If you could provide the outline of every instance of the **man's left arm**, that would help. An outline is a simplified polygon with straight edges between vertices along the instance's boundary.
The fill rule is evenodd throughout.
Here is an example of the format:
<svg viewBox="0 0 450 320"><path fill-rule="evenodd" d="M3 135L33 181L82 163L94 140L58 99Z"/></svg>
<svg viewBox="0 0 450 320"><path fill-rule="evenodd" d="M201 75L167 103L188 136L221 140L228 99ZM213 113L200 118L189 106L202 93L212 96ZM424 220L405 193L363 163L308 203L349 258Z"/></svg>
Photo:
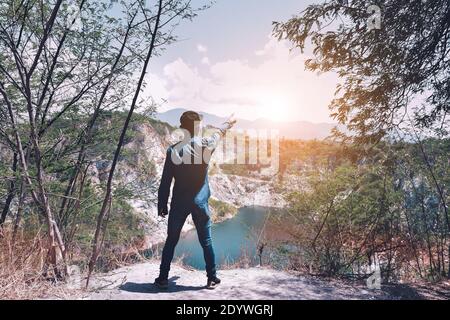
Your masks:
<svg viewBox="0 0 450 320"><path fill-rule="evenodd" d="M161 179L160 186L158 190L158 215L165 217L168 213L168 200L170 193L171 184L173 179L173 164L171 160L171 151L172 150L168 149L166 156L164 167Z"/></svg>

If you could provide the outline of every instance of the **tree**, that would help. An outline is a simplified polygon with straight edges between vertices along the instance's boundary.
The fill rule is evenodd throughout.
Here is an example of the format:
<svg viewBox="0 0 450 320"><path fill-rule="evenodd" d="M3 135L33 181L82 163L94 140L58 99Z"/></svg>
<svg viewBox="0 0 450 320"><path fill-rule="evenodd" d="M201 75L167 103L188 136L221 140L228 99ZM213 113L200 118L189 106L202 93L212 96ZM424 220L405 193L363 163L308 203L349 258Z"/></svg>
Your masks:
<svg viewBox="0 0 450 320"><path fill-rule="evenodd" d="M301 14L283 23L275 22L273 32L280 39L288 39L296 47L303 51L311 44L314 58L306 60L306 68L312 71L324 72L335 71L341 79L330 107L333 117L349 129L349 134L334 130L335 137L371 147L385 138L392 140L399 129L419 145L426 171L421 173L421 178L431 177L440 206L438 210L442 213L439 221L443 221L446 230L440 247L446 246L449 252L450 219L448 209L448 183L435 173L440 168L429 160L433 155L427 154L422 140L426 129L430 129L435 137L442 138L448 135L449 125L447 114L450 110L450 2L445 0L429 1L416 0L412 1L373 1L370 6L363 0L346 1L332 0L320 4L308 6ZM373 24L374 13L380 24ZM446 270L442 262L438 270ZM433 248L429 248L429 255L433 253ZM443 169L448 171L448 162Z"/></svg>
<svg viewBox="0 0 450 320"><path fill-rule="evenodd" d="M150 59L154 53L154 50L156 46L166 43L172 39L170 31L163 32L165 26L175 19L191 19L194 15L190 5L190 1L185 1L159 0L154 9L144 7L145 3L139 3L137 10L141 11L146 25L148 26L148 30L150 42L144 61L131 105L120 135L109 172L104 199L102 205L97 221L97 225L94 237L92 253L89 263L88 278L87 276L86 287L88 287L90 278L95 266L102 243L102 236L106 230L108 219L105 220L109 214L113 192L112 188L114 175L126 134L132 117L137 104L149 63ZM156 13L152 12L156 9Z"/></svg>
<svg viewBox="0 0 450 320"><path fill-rule="evenodd" d="M427 1L391 0L371 2L381 10L381 29L367 27L373 13L365 0L344 1L340 0L332 0L320 4L308 6L301 14L283 23L274 22L274 34L280 39L287 39L296 47L304 50L311 41L314 58L306 61L306 68L312 71L326 72L335 71L343 81L337 87L335 99L330 104L332 116L351 130L355 141L363 143L379 141L396 126L404 121L406 115L414 113L415 123L428 128L445 126L446 116L450 109L450 4L447 0ZM342 133L336 132L339 137L346 137Z"/></svg>
<svg viewBox="0 0 450 320"><path fill-rule="evenodd" d="M134 0L117 2L108 0L98 1L75 0L67 1L56 0L43 2L10 0L0 3L0 97L2 126L0 130L0 144L7 149L5 158L12 162L7 170L6 190L7 197L1 212L1 218L6 217L16 196L22 205L28 194L32 199L32 206L44 218L49 241L47 265L57 278L65 275L66 238L70 238L73 227L66 232L69 217L79 211L79 198L83 193L88 162L87 155L92 154L99 137L93 137L99 119L102 115L115 110L122 110L124 105L131 103L132 110L127 119L113 163L117 163L120 150L133 110L146 102L137 99L144 82L143 76L138 80L133 77L143 61L148 65L147 53L153 56L159 53L175 39L171 32L181 18L192 18L194 14L190 7L190 1L162 1L160 16L167 18L162 21L158 32L150 28L159 15L145 7L145 0ZM111 194L114 168L106 188ZM22 210L18 209L15 221L17 226ZM116 11L112 12L113 4Z"/></svg>
<svg viewBox="0 0 450 320"><path fill-rule="evenodd" d="M3 103L6 107L8 120L2 134L12 151L20 160L21 183L25 183L36 206L46 219L47 231L49 237L48 254L48 265L52 265L56 277L62 277L65 273L65 258L66 250L60 228L56 221L48 190L47 155L59 142L45 135L66 113L78 111L82 106L90 103L92 90L102 84L106 75L104 69L110 64L106 59L102 61L98 57L105 57L105 50L114 41L107 29L111 27L112 23L107 23L102 27L97 23L106 21L91 14L84 18L85 26L84 30L71 30L75 17L71 17L69 5L60 1L51 2L11 1L2 3L0 23L0 44L2 55L0 63L0 91ZM106 3L88 4L83 0L72 3L79 12L85 10L91 13L96 9L99 15L107 9ZM4 211L8 210L9 203L5 204Z"/></svg>

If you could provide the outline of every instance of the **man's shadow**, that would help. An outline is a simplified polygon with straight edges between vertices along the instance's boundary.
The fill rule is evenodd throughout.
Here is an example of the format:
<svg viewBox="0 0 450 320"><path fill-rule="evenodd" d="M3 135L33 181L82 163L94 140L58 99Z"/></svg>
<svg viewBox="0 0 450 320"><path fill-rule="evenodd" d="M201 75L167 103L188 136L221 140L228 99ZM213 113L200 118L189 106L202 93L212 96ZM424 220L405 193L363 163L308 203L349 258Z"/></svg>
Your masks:
<svg viewBox="0 0 450 320"><path fill-rule="evenodd" d="M179 279L178 275L169 279L169 288L164 290L159 288L153 283L143 283L127 282L120 286L119 285L119 289L124 291L136 293L152 293L154 294L164 292L171 292L192 291L196 291L205 289L205 286L191 286L177 285L175 281Z"/></svg>

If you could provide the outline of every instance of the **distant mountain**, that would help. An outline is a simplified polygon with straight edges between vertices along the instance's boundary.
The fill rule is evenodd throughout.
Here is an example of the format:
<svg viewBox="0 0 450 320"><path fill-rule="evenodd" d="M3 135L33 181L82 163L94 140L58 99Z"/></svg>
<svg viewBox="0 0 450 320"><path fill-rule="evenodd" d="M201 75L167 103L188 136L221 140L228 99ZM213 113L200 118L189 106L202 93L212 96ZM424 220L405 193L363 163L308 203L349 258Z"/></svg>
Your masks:
<svg viewBox="0 0 450 320"><path fill-rule="evenodd" d="M306 140L319 139L323 139L330 135L332 129L336 125L332 123L314 123L306 121L280 122L273 121L263 118L254 120L238 119L237 118L236 129L240 129L247 130L251 129L256 130L269 130L274 129L279 131L280 137L284 137L294 139L302 139ZM168 123L173 126L179 126L180 115L188 109L176 108L157 114L156 119ZM218 126L224 122L227 118L204 112L199 112L203 117L203 123L206 125Z"/></svg>
<svg viewBox="0 0 450 320"><path fill-rule="evenodd" d="M188 111L187 109L179 108L175 108L162 113L157 113L156 118L157 119L161 121L166 122L173 126L178 127L180 123L179 120L183 112ZM205 124L209 124L215 126L217 126L224 122L226 118L203 112L199 112L203 117L203 121Z"/></svg>

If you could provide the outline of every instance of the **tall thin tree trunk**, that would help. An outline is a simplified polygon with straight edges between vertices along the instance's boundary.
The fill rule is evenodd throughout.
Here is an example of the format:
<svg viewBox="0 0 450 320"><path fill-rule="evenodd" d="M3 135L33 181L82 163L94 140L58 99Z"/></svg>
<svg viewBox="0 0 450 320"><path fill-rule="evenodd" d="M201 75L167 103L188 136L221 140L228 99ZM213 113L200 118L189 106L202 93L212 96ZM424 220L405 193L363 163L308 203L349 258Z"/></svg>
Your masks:
<svg viewBox="0 0 450 320"><path fill-rule="evenodd" d="M20 186L20 192L18 205L16 214L14 222L13 232L12 239L12 245L14 246L16 238L17 238L17 233L19 228L23 210L26 192L25 191L25 186L22 178L22 180Z"/></svg>
<svg viewBox="0 0 450 320"><path fill-rule="evenodd" d="M95 266L101 246L101 240L107 225L104 221L105 216L109 214L108 209L111 205L112 189L112 184L115 171L119 157L125 138L126 133L138 99L150 59L152 55L159 29L160 18L162 11L162 0L159 0L158 12L156 16L156 19L152 34L152 38L148 52L145 60L134 96L117 145L108 178L104 200L100 212L98 216L96 229L93 242L92 253L89 263L88 277L86 283L86 288L88 287L91 274Z"/></svg>
<svg viewBox="0 0 450 320"><path fill-rule="evenodd" d="M430 162L424 148L423 143L416 131L413 125L412 127L414 134L418 143L421 152L425 163L434 183L439 196L440 200L442 204L444 217L447 227L447 235L446 240L450 234L450 219L444 191L440 184L438 183L433 167ZM447 276L450 280L450 243L447 248L449 253L448 274ZM445 270L445 265L444 268Z"/></svg>
<svg viewBox="0 0 450 320"><path fill-rule="evenodd" d="M448 271L447 278L450 279L450 243L448 246L448 261L449 259L448 267ZM445 270L445 267L444 268Z"/></svg>
<svg viewBox="0 0 450 320"><path fill-rule="evenodd" d="M10 207L13 200L15 196L16 182L16 177L12 178L9 184L8 191L8 195L5 201L5 202L0 218L0 228L2 227L10 210ZM12 167L12 172L15 174L17 171L17 164L18 160L17 153L14 153Z"/></svg>
<svg viewBox="0 0 450 320"><path fill-rule="evenodd" d="M63 0L57 0L45 25L40 42L36 49L36 51L30 67L27 71L25 65L22 61L18 66L21 77L26 103L28 114L30 130L29 135L32 143L37 174L35 178L37 187L36 191L28 169L28 164L25 158L24 149L21 140L12 105L4 85L0 81L0 92L3 96L10 118L14 134L22 168L25 180L29 188L34 201L42 210L45 213L49 236L48 261L53 267L57 276L63 275L59 271L57 258L62 257L64 263L64 244L59 241L59 230L53 218L53 215L48 200L47 194L44 187L44 175L41 163L42 157L35 123L36 117L35 118L32 90L32 80L33 74L37 67L46 43L51 33ZM16 59L21 60L18 52L14 52ZM66 266L63 270L66 271Z"/></svg>
<svg viewBox="0 0 450 320"><path fill-rule="evenodd" d="M46 220L49 234L49 263L53 265L56 272L57 270L57 260L60 256L64 261L64 253L65 249L63 244L58 242L55 238L55 231L59 232L58 228L55 225L44 187L43 186L43 175L40 161L41 157L39 145L37 141L33 125L35 121L30 118L31 124L31 140L33 140L34 154L36 162L38 193L34 190L34 185L29 174L28 163L26 159L22 143L11 103L5 89L4 85L0 82L0 92L3 96L10 117L11 123L15 138L18 152L25 180L28 186L34 202L42 209L46 216ZM57 243L61 252L57 252ZM62 275L58 270L57 275L60 276ZM63 270L66 271L66 265Z"/></svg>
<svg viewBox="0 0 450 320"><path fill-rule="evenodd" d="M413 231L411 227L410 219L408 215L408 211L405 207L405 215L408 231L408 239L413 250L416 263L419 274L421 278L423 278L422 271L418 255L417 245L412 237L413 237Z"/></svg>
<svg viewBox="0 0 450 320"><path fill-rule="evenodd" d="M60 208L58 217L64 227L66 222L69 209L68 203L68 199L73 193L75 189L75 184L86 156L86 148L92 137L92 131L95 124L101 111L101 107L112 83L114 74L121 59L128 40L129 35L131 30L131 26L136 16L135 14L130 20L119 51L110 72L109 78L102 92L93 114L89 122L86 130L80 138L79 141L81 144L74 170L70 178L64 194Z"/></svg>

